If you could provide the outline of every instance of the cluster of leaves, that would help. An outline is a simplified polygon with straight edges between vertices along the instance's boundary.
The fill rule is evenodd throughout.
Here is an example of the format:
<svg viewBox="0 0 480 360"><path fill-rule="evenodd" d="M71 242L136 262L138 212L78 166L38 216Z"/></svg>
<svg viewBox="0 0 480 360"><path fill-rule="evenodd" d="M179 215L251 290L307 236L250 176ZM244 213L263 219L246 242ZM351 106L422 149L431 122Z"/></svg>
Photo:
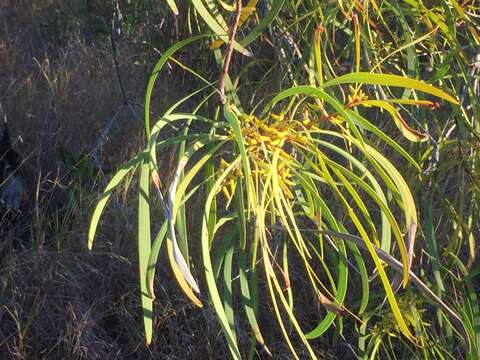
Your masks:
<svg viewBox="0 0 480 360"><path fill-rule="evenodd" d="M451 341L462 335L467 355L473 359L480 349L478 300L472 280L476 246L474 234L478 212L478 149L473 145L479 135L478 64L469 64L473 50L468 47L480 42L477 10L472 2L461 5L452 0L429 7L421 1L343 1L321 5L315 2L249 1L238 16L239 38L230 35L227 17L238 9L233 3L193 0L178 8L172 0L168 1L173 13L193 15L198 29L209 33L181 40L165 51L152 72L146 93L145 110L146 149L123 166L109 183L93 214L89 235L90 249L104 207L118 185L133 173L139 171L138 240L140 285L147 343L151 342L154 294L153 281L158 256L164 241L172 272L186 296L196 305L203 306L201 294L204 283L233 357L242 358L239 318L244 316L251 327L250 358L259 350L270 353L259 319L259 283L264 285L281 334L296 359L301 344L312 359L318 355L311 342L333 327L341 337L345 313L352 317L359 336L358 357L394 356L401 345L405 355L421 353L426 357L456 358L462 350ZM150 119L152 95L157 75L172 60L199 78L205 84L175 103L152 125ZM225 72L226 104L218 103L216 81L174 59L176 52L194 44L208 42L220 70L231 49L248 60L233 69L241 75L233 79ZM433 201L438 197L450 218L445 227L452 235L446 244L435 237ZM434 330L424 317L424 301L408 286L412 280L438 308L438 326ZM440 179L459 174L464 192L448 197ZM316 324L299 320L314 302L324 309L323 317ZM157 154L170 148L175 160L171 175L158 165ZM277 49L272 65L265 69L259 56L265 43ZM467 149L460 162L439 163L436 157L450 154L458 149ZM443 299L448 292L465 294L454 310ZM155 197L165 216L159 223L150 221ZM160 133L173 124L179 133L161 141ZM430 263L435 282L422 281L413 270L430 273ZM413 254L425 246L430 262L419 259L416 265ZM191 264L189 250L200 248L202 262ZM200 218L200 234L187 226L190 217ZM177 110L194 98L197 104L188 114ZM434 70L427 83L416 79L426 72L426 63ZM249 70L260 72L263 85L249 80ZM372 292L372 269L384 289ZM277 80L278 85L273 97L264 85ZM414 198L417 193L422 203L420 220ZM195 264L204 282L197 282L192 269ZM293 282L301 278L303 299ZM450 339L450 345L440 346L440 339ZM467 248L467 267L461 261ZM159 229L152 243L152 228ZM385 301L390 305L388 312L382 307ZM457 27L467 29L460 36ZM383 313L381 322L372 321Z"/></svg>

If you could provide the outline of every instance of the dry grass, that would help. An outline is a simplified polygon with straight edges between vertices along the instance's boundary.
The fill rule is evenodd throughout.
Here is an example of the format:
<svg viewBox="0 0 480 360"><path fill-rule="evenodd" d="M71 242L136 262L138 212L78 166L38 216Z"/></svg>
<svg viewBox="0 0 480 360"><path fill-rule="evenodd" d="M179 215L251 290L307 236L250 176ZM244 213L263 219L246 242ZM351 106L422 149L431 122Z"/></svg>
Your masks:
<svg viewBox="0 0 480 360"><path fill-rule="evenodd" d="M0 355L2 359L33 359L37 358L58 359L95 359L198 358L198 354L209 354L209 358L223 358L226 354L222 338L217 336L219 330L213 315L206 312L198 312L181 296L175 296L175 290L165 288L158 284L158 298L156 305L155 327L158 335L150 348L145 347L142 334L135 264L127 258L113 255L109 252L90 255L71 251L38 253L26 249L11 257L2 270L2 299L0 335ZM168 279L168 273L160 271L159 277Z"/></svg>
<svg viewBox="0 0 480 360"><path fill-rule="evenodd" d="M89 18L74 17L81 9L82 1L20 1L9 0L0 4L0 103L7 118L15 149L23 158L21 169L26 189L21 213L2 212L0 219L0 359L225 359L229 353L212 308L200 311L184 298L169 270L166 259L161 260L157 273L155 312L155 340L149 348L144 345L137 272L135 237L136 199L128 203L129 194L122 194L107 213L93 253L86 252L86 230L99 190L112 170L138 151L143 135L143 124L125 107L116 76L108 34L97 34L92 29L98 19L108 18L109 10L102 1L92 1ZM137 29L129 29L130 36L118 42L118 60L128 98L134 109L141 115L146 78L158 54L144 48L145 24L139 21ZM171 98L177 98L175 90L185 86L185 81L176 75L163 79L163 103L153 104L154 108L163 107ZM279 333L267 334L278 359L287 358L287 351ZM117 113L106 137L101 134ZM249 350L249 338L241 339L245 351ZM101 172L91 155L95 155L101 166ZM75 14L69 19L62 19L64 14ZM266 322L268 309L264 309Z"/></svg>
<svg viewBox="0 0 480 360"><path fill-rule="evenodd" d="M125 229L125 219L131 216L128 205L119 206L110 214L97 250L87 255L85 234L92 205L96 200L96 190L104 179L88 155L97 145L102 131L123 102L116 78L108 36L89 31L91 17L79 24L70 19L62 19L62 10L69 11L83 2L41 1L5 1L0 6L0 99L17 150L24 159L21 170L27 185L22 214L3 214L0 220L0 279L0 359L97 359L198 358L199 353L210 358L223 358L227 353L213 314L208 311L197 312L178 292L166 267L158 271L157 295L155 324L158 336L150 349L144 345L141 325L134 242L129 228ZM135 152L141 142L142 125L125 107L115 120L97 155L104 171L108 172ZM138 38L118 43L120 67L128 97L136 110L140 113L145 83L150 64ZM108 15L108 8L95 1L91 4L99 19Z"/></svg>

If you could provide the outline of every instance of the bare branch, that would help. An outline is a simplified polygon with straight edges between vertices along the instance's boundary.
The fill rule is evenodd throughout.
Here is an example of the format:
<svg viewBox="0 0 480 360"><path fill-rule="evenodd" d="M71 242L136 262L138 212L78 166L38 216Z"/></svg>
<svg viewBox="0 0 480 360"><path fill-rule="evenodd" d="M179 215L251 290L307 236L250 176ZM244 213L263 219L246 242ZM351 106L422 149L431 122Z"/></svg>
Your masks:
<svg viewBox="0 0 480 360"><path fill-rule="evenodd" d="M223 69L222 73L219 80L219 84L218 88L220 93L220 102L224 105L227 101L225 93L225 80L228 73L233 52L233 46L235 39L242 10L242 0L236 0L236 15L233 23L231 27L231 31L229 36L229 40L226 53Z"/></svg>

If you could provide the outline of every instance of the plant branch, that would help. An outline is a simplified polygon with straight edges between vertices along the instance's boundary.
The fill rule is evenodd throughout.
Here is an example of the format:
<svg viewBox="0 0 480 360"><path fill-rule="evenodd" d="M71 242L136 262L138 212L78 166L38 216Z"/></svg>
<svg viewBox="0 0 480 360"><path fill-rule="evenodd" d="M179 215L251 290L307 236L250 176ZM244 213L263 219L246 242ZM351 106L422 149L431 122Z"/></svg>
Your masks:
<svg viewBox="0 0 480 360"><path fill-rule="evenodd" d="M447 313L455 328L463 338L467 352L470 352L471 346L468 334L461 318L430 289L413 271L409 269L409 274L412 281L415 284L435 303L443 309ZM362 238L353 235L341 233L333 231L321 230L319 232L325 235L338 238L355 243L359 247L368 252L368 250ZM387 263L393 269L400 274L403 272L403 264L392 256L381 249L373 245L375 251L379 258Z"/></svg>
<svg viewBox="0 0 480 360"><path fill-rule="evenodd" d="M225 81L228 74L229 69L233 52L233 46L236 35L241 14L242 10L242 0L236 0L236 15L233 24L232 24L224 63L223 70L219 80L219 85L218 87L220 95L220 101L223 105L226 104L227 100L225 93Z"/></svg>

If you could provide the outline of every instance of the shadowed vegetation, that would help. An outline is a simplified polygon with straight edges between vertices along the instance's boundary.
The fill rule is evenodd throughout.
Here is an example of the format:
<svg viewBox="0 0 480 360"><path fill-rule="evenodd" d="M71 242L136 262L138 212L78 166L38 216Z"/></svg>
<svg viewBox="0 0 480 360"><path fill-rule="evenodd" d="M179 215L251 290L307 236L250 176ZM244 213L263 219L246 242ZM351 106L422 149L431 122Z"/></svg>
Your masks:
<svg viewBox="0 0 480 360"><path fill-rule="evenodd" d="M2 201L0 352L3 358L300 358L405 359L409 358L476 359L480 352L479 268L477 239L479 234L480 46L480 10L475 1L370 0L366 1L155 1L157 0L11 2L0 6L0 66L2 115L8 120L12 148L22 156L12 176L22 178L22 204L17 210Z"/></svg>

